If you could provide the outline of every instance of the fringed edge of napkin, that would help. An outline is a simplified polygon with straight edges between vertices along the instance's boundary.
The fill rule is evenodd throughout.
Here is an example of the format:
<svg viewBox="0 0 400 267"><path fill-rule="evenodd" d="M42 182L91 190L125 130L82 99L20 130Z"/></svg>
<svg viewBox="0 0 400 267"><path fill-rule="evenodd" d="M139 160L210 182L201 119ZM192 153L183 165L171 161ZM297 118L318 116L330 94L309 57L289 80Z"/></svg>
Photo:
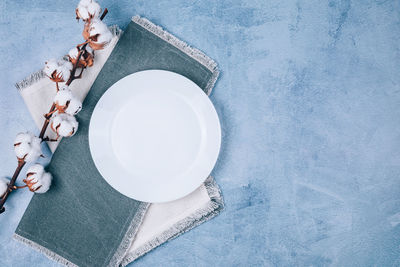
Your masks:
<svg viewBox="0 0 400 267"><path fill-rule="evenodd" d="M28 87L42 79L46 76L42 69L40 70L35 72L30 75L24 79L19 82L16 83L15 86L19 91L21 91L25 88ZM109 27L110 30L113 35L113 36L117 36L118 38L122 35L123 31L116 25L114 25Z"/></svg>
<svg viewBox="0 0 400 267"><path fill-rule="evenodd" d="M220 73L217 66L217 63L200 50L191 46L185 42L179 39L165 30L161 27L153 23L147 19L137 15L132 18L132 21L146 29L165 41L171 44L189 56L193 58L212 72L212 76L206 86L205 91L207 95L210 95Z"/></svg>
<svg viewBox="0 0 400 267"><path fill-rule="evenodd" d="M143 221L145 213L150 205L149 203L141 203L139 208L133 219L130 224L128 229L123 239L117 250L113 254L108 266L112 267L119 266L124 259L131 244L137 233L139 228ZM78 267L78 266L56 253L46 248L41 245L22 236L18 234L14 233L12 238L30 247L43 254L50 259L56 262L64 265L70 267Z"/></svg>
<svg viewBox="0 0 400 267"><path fill-rule="evenodd" d="M30 247L43 254L49 258L57 262L66 266L73 267L79 267L61 256L42 246L30 240L15 233L13 235L13 239L14 239Z"/></svg>
<svg viewBox="0 0 400 267"><path fill-rule="evenodd" d="M175 238L189 231L195 227L211 219L220 213L224 208L224 203L220 188L219 187L212 176L207 178L204 184L211 200L204 207L199 209L191 215L173 225L169 230L165 231L157 237L138 248L134 253L128 253L125 257L121 263L122 266L126 266L138 258L144 255L155 248L165 243L170 240Z"/></svg>
<svg viewBox="0 0 400 267"><path fill-rule="evenodd" d="M139 228L143 221L145 213L146 213L148 208L150 205L150 203L146 203L144 202L142 203L141 203L139 208L134 218L131 222L127 232L126 233L119 247L116 252L115 252L108 265L108 266L112 267L119 266L124 259L131 244L137 233Z"/></svg>

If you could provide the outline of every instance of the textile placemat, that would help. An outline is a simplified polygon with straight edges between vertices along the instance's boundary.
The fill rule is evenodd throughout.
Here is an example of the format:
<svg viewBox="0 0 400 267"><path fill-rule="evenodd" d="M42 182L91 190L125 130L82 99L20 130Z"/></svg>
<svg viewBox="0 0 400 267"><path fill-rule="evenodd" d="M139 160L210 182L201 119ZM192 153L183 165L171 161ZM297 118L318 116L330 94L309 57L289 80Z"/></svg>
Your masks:
<svg viewBox="0 0 400 267"><path fill-rule="evenodd" d="M144 18L135 16L118 42L120 31L113 26L114 39L104 50L96 51L94 66L85 70L83 79L74 81L70 87L84 101L84 108L78 116L81 128L74 137L63 140L54 155L48 169L54 176L54 183L52 188L47 194L34 196L17 229L14 237L42 252L51 258L67 265L92 266L109 266L126 265L161 244L191 229L218 214L223 209L223 201L218 187L213 178L209 177L203 185L187 197L168 203L147 205L124 197L108 186L94 167L87 144L87 133L90 117L94 107L101 95L114 83L125 76L140 70L159 69L174 71L183 75L194 81L209 95L218 76L216 63L198 50L191 47ZM55 93L54 84L39 71L16 85L39 128L43 122L43 115L51 104ZM49 143L50 149L54 152L58 143ZM89 95L85 98L91 87Z"/></svg>

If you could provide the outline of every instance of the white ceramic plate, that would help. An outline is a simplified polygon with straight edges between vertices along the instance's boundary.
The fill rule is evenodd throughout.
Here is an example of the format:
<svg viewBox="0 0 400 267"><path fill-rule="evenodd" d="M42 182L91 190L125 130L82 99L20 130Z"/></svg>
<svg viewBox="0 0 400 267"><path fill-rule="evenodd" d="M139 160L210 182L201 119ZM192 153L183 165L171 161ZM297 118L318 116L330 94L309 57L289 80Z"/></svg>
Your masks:
<svg viewBox="0 0 400 267"><path fill-rule="evenodd" d="M149 70L131 74L118 81L107 90L96 105L89 125L89 140L90 150L95 164L104 179L114 188L123 194L134 199L147 202L165 202L175 200L185 196L192 192L202 184L211 172L216 162L220 150L221 134L219 119L212 103L203 91L193 82L185 77L172 72L157 70Z"/></svg>

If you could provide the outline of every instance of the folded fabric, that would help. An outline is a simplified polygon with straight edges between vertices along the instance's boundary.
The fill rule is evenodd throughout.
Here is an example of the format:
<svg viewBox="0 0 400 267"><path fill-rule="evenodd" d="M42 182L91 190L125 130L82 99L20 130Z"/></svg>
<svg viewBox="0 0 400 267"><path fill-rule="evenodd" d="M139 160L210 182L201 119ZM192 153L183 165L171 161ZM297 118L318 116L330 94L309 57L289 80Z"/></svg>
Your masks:
<svg viewBox="0 0 400 267"><path fill-rule="evenodd" d="M54 175L54 184L50 191L43 195L35 195L28 207L15 233L15 238L37 249L53 259L70 266L111 266L126 265L161 244L185 232L218 214L223 207L223 201L218 187L212 177L208 178L204 184L194 192L182 199L167 203L150 205L126 198L110 187L95 169L88 147L87 133L89 122L94 106L103 93L114 83L125 76L140 70L153 69L163 69L173 71L184 75L196 83L209 95L218 76L218 72L215 62L199 51L191 47L147 20L138 16L133 18L119 41L120 31L114 27L113 31L115 36L110 44L103 50L96 51L94 66L85 70L83 78L75 81L70 87L79 98L84 101L84 108L78 116L80 127L78 132L74 137L62 140L60 144L52 142L48 144L54 155L48 168ZM54 84L39 71L16 85L39 128L43 122L43 115L51 104L55 93ZM47 134L52 136L51 130Z"/></svg>

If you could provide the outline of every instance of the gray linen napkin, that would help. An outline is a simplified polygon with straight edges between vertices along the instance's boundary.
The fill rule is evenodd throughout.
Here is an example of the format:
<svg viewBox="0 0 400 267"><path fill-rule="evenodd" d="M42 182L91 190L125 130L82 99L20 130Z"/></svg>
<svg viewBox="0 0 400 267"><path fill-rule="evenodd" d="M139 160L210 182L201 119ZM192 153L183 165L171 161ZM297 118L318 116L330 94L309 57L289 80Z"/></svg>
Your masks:
<svg viewBox="0 0 400 267"><path fill-rule="evenodd" d="M54 174L54 183L52 188L47 194L34 196L16 231L15 238L43 252L51 258L68 265L91 266L110 266L125 265L159 245L173 238L218 214L223 207L223 202L218 187L212 178L207 179L206 183L190 195L180 200L162 204L151 204L145 217L143 217L148 205L124 197L109 186L100 175L94 166L88 146L87 134L89 122L94 106L103 93L114 83L123 77L137 71L149 69L165 69L182 74L194 81L209 95L218 75L215 62L196 49L192 48L147 20L135 16L100 72L102 64L93 67L93 74L88 68L89 76L85 81L93 79L98 75L84 103L84 108L79 115L80 129L74 137L62 141L56 151L48 168ZM42 73L37 73L17 85L35 120L39 126L42 119L38 120L38 92L45 92L47 101L53 98L47 93L47 85ZM79 86L89 89L90 84L76 82ZM100 61L107 59L108 54L99 56ZM164 226L158 225L161 219ZM83 92L81 98L86 97Z"/></svg>

